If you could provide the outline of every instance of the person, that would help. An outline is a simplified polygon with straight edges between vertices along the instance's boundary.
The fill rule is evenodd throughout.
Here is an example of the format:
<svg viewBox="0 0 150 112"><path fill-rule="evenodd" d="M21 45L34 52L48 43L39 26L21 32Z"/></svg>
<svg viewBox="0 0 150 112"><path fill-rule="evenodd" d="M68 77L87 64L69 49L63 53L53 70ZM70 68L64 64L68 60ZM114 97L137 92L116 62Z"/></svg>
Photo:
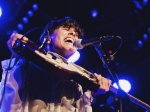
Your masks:
<svg viewBox="0 0 150 112"><path fill-rule="evenodd" d="M28 43L29 39L21 34L13 33L7 42L7 46L14 56L12 60L9 68L8 69L10 59L2 61L2 66L3 70L1 83L0 88L0 95L1 97L4 89L4 80L8 70L7 80L5 87L5 93L3 99L1 98L2 102L1 107L1 112L92 112L92 108L91 106L93 95L94 95L109 91L109 88L111 84L111 81L96 73L94 73L95 78L96 77L99 88L97 92L93 92L87 89L84 92L82 86L73 80L64 80L60 78L55 77L55 75L49 75L49 73L45 72L38 67L32 63L29 63L25 57L23 57L20 53L13 49L14 43L15 45L16 40L21 39L21 43ZM45 50L54 52L67 59L75 53L77 49L74 43L78 38L82 38L84 34L83 35L83 30L76 20L70 17L65 17L58 20L54 20L48 23L46 27L46 31L49 31L49 35L47 37L43 31L42 35L45 35L40 37L41 43L45 39L47 40L44 48ZM50 70L53 71L53 69Z"/></svg>

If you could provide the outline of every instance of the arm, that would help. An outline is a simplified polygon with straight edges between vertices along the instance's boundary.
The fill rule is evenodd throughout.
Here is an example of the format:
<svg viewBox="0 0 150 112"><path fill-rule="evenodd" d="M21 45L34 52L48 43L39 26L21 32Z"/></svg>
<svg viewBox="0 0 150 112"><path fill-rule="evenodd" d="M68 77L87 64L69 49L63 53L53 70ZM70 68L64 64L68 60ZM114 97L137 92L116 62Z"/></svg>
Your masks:
<svg viewBox="0 0 150 112"><path fill-rule="evenodd" d="M94 74L95 78L96 76L97 82L99 85L99 90L96 92L92 94L95 96L99 94L102 94L109 91L110 86L111 84L111 80L107 79L104 77L95 73Z"/></svg>
<svg viewBox="0 0 150 112"><path fill-rule="evenodd" d="M7 40L7 45L9 49L14 56L16 58L12 59L12 61L9 69L8 67L9 65L10 60L8 60L2 61L2 67L3 71L2 76L0 88L0 100L2 100L1 108L0 106L1 111L5 112L12 111L10 110L15 111L22 108L22 106L21 108L22 102L20 92L23 90L25 77L25 71L24 66L25 61L24 59L20 59L20 57L19 53L14 51L13 49L13 45L14 45L16 40L21 38L24 35L18 34L13 33L10 37L8 41ZM6 76L7 70L8 69L7 80L6 79L6 84L4 87L4 81ZM28 40L25 36L22 40L24 42L26 42ZM5 86L5 93L3 99L2 98L4 88ZM17 60L18 59L20 60Z"/></svg>
<svg viewBox="0 0 150 112"><path fill-rule="evenodd" d="M10 66L10 70L8 72L7 79L5 87L5 95L4 95L2 103L1 108L2 111L7 112L11 110L15 110L23 108L21 107L22 103L22 102L20 94L19 96L20 91L22 91L24 86L25 74L24 65L25 61L24 59L20 59L20 60L16 62L16 59L14 58L13 57L12 62ZM9 63L10 60L5 60L3 61L2 62L2 67L3 71L2 76L0 88L0 101L2 98L2 96L4 88L4 82Z"/></svg>
<svg viewBox="0 0 150 112"><path fill-rule="evenodd" d="M87 90L84 94L84 96L86 100L83 101L89 102L90 105L95 97L96 96L100 94L104 94L104 93L108 92L111 84L111 80L107 79L102 76L95 73L94 74L94 75L97 80L98 85L99 83L99 90L98 88L97 92L93 92L89 90Z"/></svg>

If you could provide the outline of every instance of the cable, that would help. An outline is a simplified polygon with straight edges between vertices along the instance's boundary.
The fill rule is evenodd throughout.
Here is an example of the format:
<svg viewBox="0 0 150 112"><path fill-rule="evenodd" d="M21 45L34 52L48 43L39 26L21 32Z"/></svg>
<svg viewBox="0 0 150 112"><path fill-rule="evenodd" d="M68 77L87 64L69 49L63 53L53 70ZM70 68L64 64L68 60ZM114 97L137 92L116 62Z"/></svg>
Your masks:
<svg viewBox="0 0 150 112"><path fill-rule="evenodd" d="M113 56L119 51L122 45L122 38L118 36L116 37L120 39L120 45L118 49L118 50L115 51L117 52L114 52Z"/></svg>
<svg viewBox="0 0 150 112"><path fill-rule="evenodd" d="M12 54L10 59L8 67L6 73L4 80L4 86L1 99L0 104L0 110L1 108L1 107L3 100L5 92L6 84L7 81L8 71L10 68L11 63L14 56L13 54Z"/></svg>
<svg viewBox="0 0 150 112"><path fill-rule="evenodd" d="M118 49L115 51L117 52L115 52L111 55L109 56L113 57L114 57L114 56L120 49L122 45L122 38L118 36L116 37L120 39L120 45ZM114 73L116 78L118 82L118 83L116 82L117 85L119 89L121 89L119 84L119 78L115 72ZM119 102L120 105L119 112L122 112L122 101L120 97Z"/></svg>
<svg viewBox="0 0 150 112"><path fill-rule="evenodd" d="M104 66L108 71L113 79L116 83L118 87L118 89L121 89L119 83L119 78L116 73L112 70L111 71L111 67L109 65L110 61L111 61L115 58L113 56L117 53L120 48L122 44L122 38L118 36L115 36L121 40L121 41L120 45L117 51L112 55L110 55L110 58L112 59L108 59L101 46L101 42L98 46L98 44L96 45L95 46L96 51L98 52L99 56L102 61ZM120 107L119 112L122 112L122 100L120 97L119 101L120 103Z"/></svg>

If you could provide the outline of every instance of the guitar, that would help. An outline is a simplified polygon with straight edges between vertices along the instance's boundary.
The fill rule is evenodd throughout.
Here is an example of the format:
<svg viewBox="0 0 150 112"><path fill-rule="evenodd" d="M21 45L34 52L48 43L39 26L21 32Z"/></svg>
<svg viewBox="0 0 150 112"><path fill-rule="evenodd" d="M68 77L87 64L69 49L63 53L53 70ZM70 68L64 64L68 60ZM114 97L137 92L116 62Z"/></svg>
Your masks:
<svg viewBox="0 0 150 112"><path fill-rule="evenodd" d="M29 60L29 62L33 64L44 71L48 73L53 74L57 77L66 80L72 80L72 79L76 82L80 84L90 90L94 92L95 92L99 89L99 85L97 84L96 79L92 73L81 67L73 63L69 62L63 57L53 52L47 51L49 52L43 53L37 49L39 48L34 42L30 41L26 42L28 43L23 43L21 48L20 46L20 48L19 52L21 52L22 56ZM131 102L143 108L149 112L150 112L150 106L142 101L129 94L127 94L128 97ZM118 94L118 89L111 85L109 90L116 94Z"/></svg>

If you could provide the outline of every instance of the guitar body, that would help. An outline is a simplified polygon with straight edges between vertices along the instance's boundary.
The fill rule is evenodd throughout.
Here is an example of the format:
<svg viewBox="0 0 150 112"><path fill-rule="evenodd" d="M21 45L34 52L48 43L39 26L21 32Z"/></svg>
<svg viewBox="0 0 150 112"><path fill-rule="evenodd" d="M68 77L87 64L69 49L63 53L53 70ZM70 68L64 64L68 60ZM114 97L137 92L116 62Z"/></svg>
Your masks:
<svg viewBox="0 0 150 112"><path fill-rule="evenodd" d="M30 41L26 42L24 47L23 43L18 51L22 54L21 55L24 57L31 63L35 65L40 69L41 69L46 72L50 74L50 75L54 75L56 77L66 80L73 80L78 83L85 87L86 88L94 92L95 92L99 89L99 85L96 83L96 79L93 76L93 74L81 67L72 63L67 62L67 60L61 56L55 53L51 52L49 52L43 53L38 50L39 47L34 43ZM141 107L150 112L150 106L142 101L129 94L127 94L127 96L132 103L136 104ZM118 94L118 90L115 87L111 86L110 87L110 91L114 92L114 93Z"/></svg>
<svg viewBox="0 0 150 112"><path fill-rule="evenodd" d="M36 49L36 45L32 45L32 47L27 44L26 43L26 47L22 47L21 50L21 55L27 59L30 63L34 64L40 69L41 69L46 72L50 74L50 75L54 75L56 77L60 78L64 80L73 80L78 83L85 87L86 88L94 92L95 92L99 89L99 85L96 83L94 77L92 80L92 74L83 68L79 66L69 62L67 62L67 60L61 56L57 54L52 52L48 52L45 54ZM33 42L32 44L34 44Z"/></svg>

